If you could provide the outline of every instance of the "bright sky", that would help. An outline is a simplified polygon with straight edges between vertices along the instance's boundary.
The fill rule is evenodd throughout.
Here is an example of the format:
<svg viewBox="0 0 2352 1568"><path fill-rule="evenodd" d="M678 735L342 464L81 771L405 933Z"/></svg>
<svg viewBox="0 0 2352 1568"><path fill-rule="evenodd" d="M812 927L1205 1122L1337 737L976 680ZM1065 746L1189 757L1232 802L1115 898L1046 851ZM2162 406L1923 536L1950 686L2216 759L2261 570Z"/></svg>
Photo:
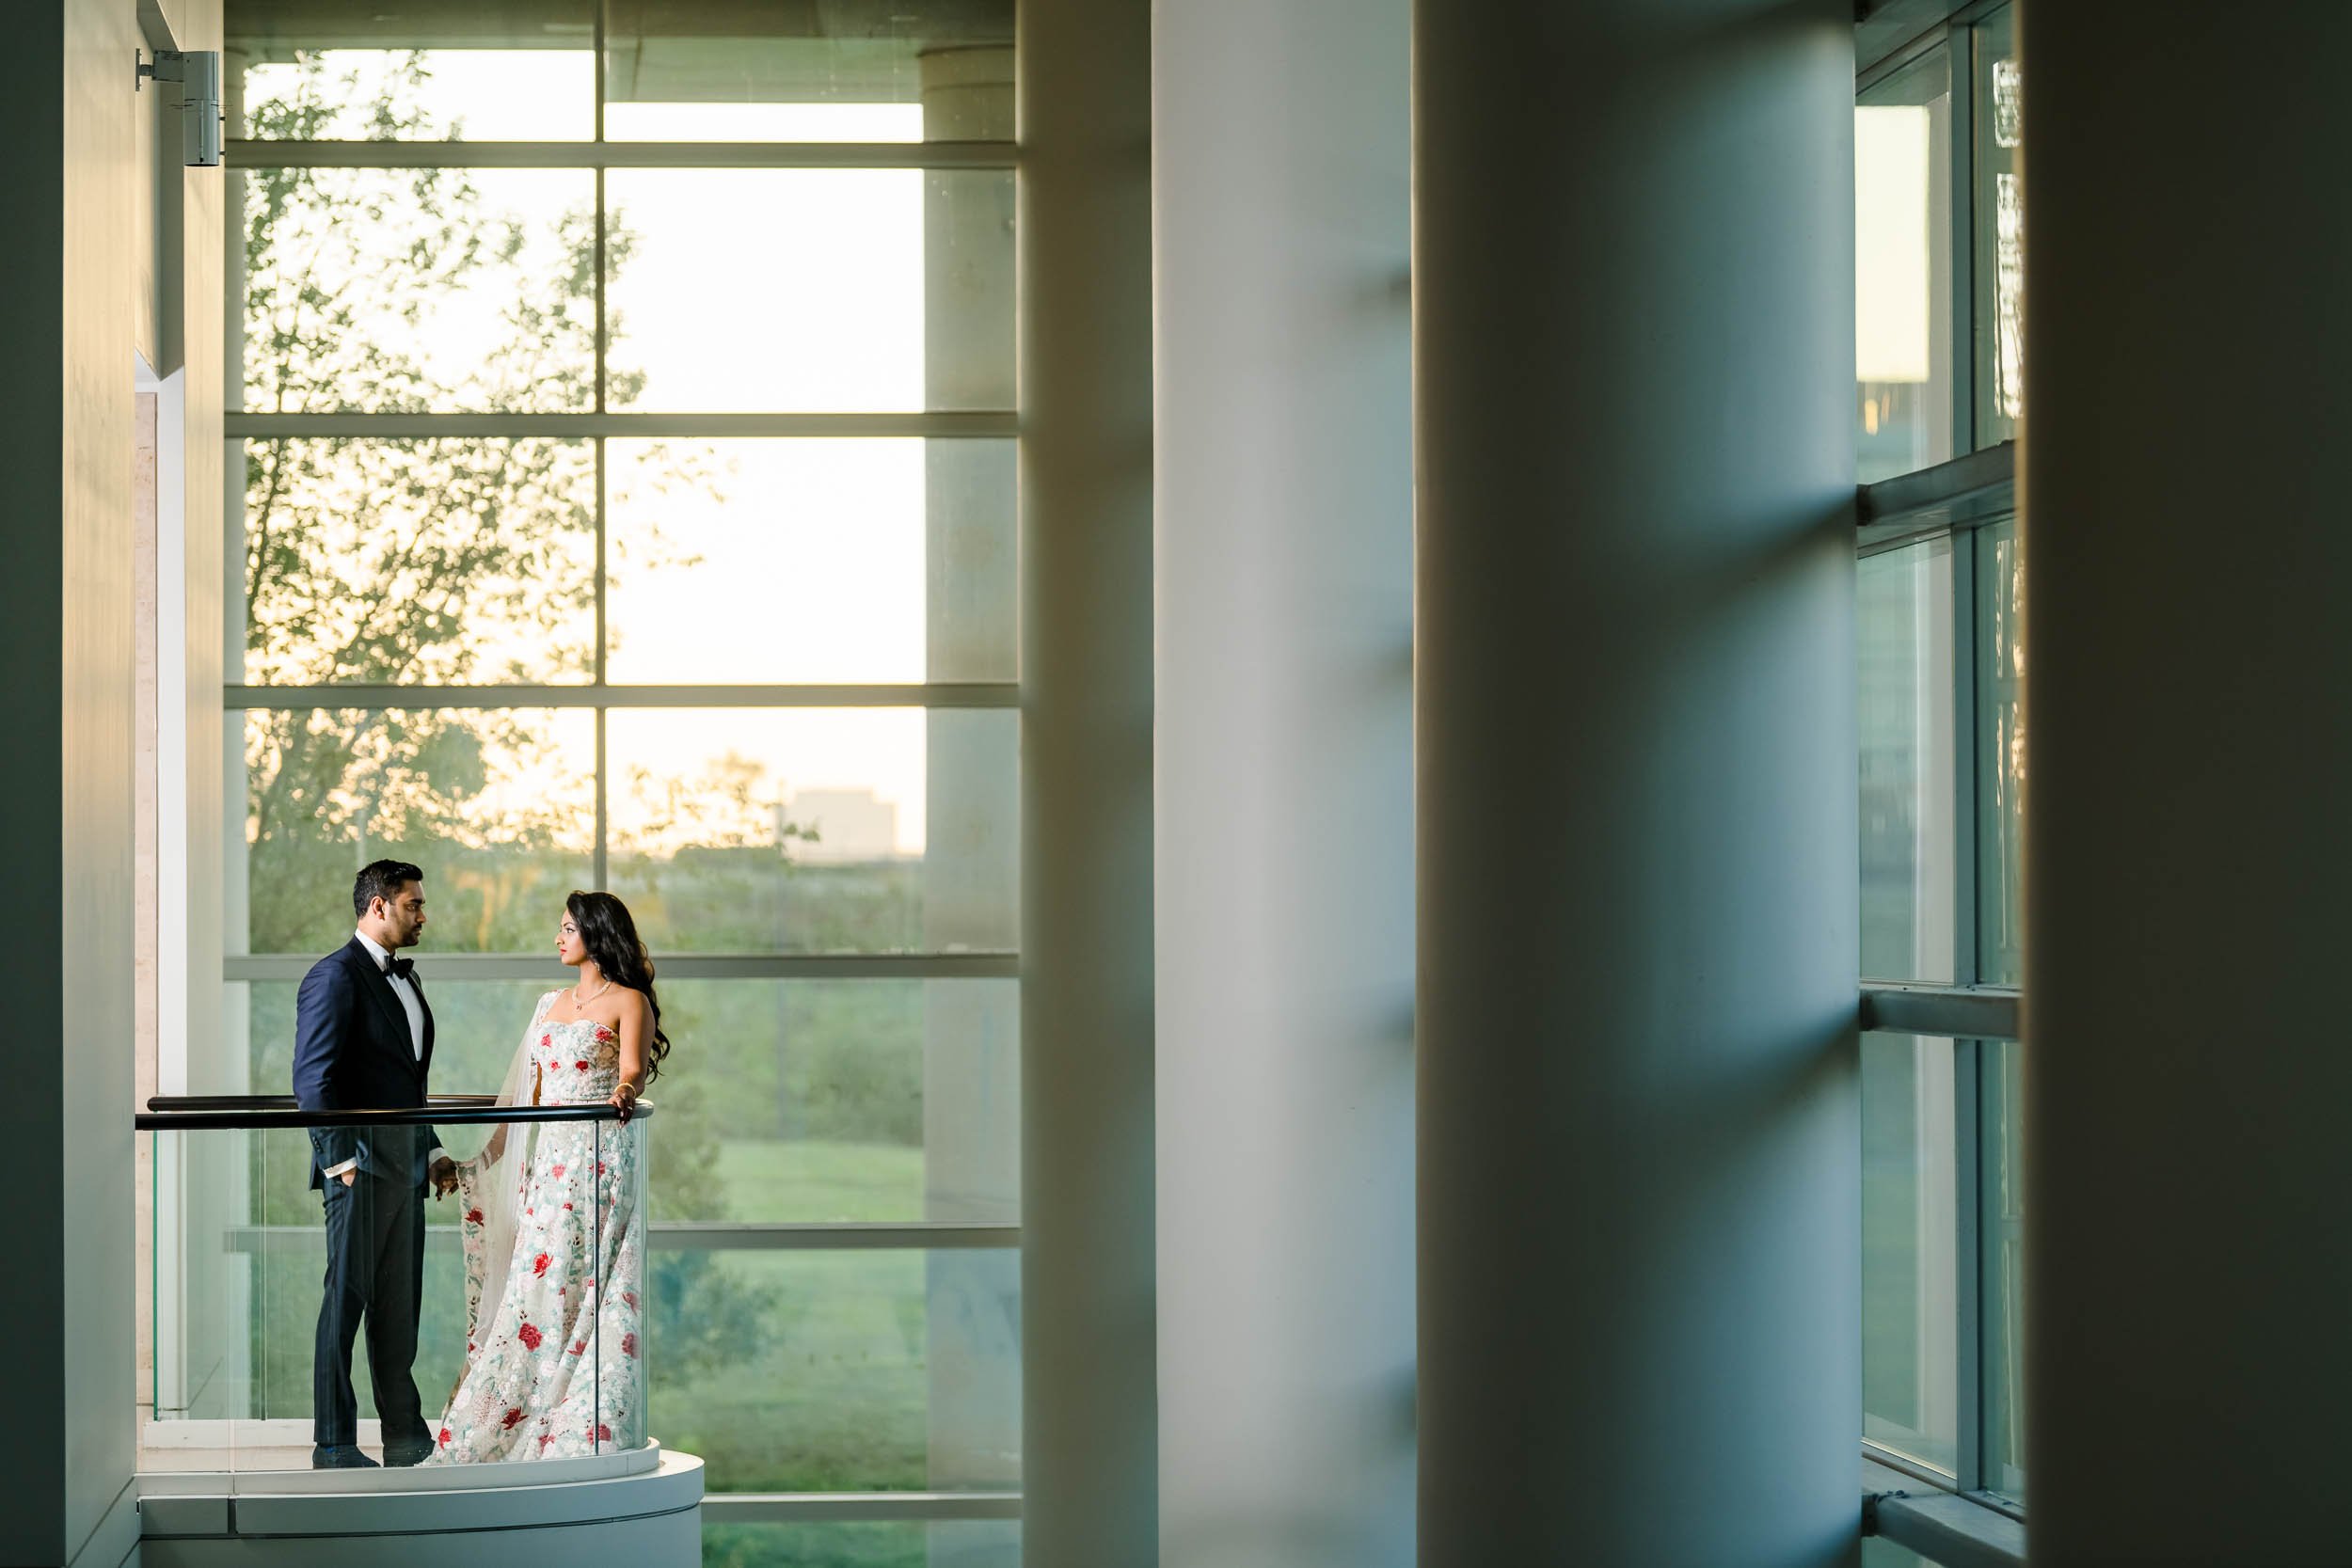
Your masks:
<svg viewBox="0 0 2352 1568"><path fill-rule="evenodd" d="M1857 380L1867 382L1926 382L1930 356L1929 160L1931 149L1930 110L1923 104L1858 105L1855 111L1856 186Z"/></svg>
<svg viewBox="0 0 2352 1568"><path fill-rule="evenodd" d="M616 578L608 596L609 677L616 683L920 682L925 675L925 449L920 440L728 440L709 443L716 497L697 485L663 485L644 443L611 441L609 532ZM647 374L636 408L652 411L907 411L924 406L924 174L918 170L612 170L607 203L640 242L609 293L614 362ZM925 720L919 710L613 714L611 728L613 828L632 829L624 768L638 763L690 780L730 750L765 765L770 792L866 787L897 805L900 851L917 855L925 844ZM593 135L593 56L575 52L437 52L422 105L440 121L462 118L466 140L585 140ZM919 104L610 104L606 123L614 140L920 140ZM485 203L546 230L590 188L582 173L478 171ZM497 298L451 301L424 329L436 361L460 357L495 324ZM669 553L701 558L698 565L647 571L640 564L653 527ZM249 101L283 90L293 67L260 65L247 74ZM369 68L382 55L328 54L329 71Z"/></svg>

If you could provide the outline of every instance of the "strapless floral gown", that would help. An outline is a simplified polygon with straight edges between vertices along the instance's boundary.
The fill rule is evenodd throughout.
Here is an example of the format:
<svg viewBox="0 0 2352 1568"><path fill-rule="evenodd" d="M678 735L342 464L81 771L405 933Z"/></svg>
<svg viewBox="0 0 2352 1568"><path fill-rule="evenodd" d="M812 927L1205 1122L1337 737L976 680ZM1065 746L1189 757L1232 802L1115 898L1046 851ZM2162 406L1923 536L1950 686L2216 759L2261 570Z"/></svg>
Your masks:
<svg viewBox="0 0 2352 1568"><path fill-rule="evenodd" d="M436 1431L437 1450L426 1463L469 1463L566 1457L643 1446L642 1295L645 1217L640 1208L640 1128L608 1121L537 1123L527 1164L518 1171L502 1159L483 1169L471 1163L459 1166L468 1298L469 1353L465 1371ZM560 992L548 992L534 1011L529 1047L538 1073L540 1103L593 1103L609 1100L618 1082L618 1041L612 1030L588 1019L555 1023L545 1017ZM486 1261L483 1217L484 1182L518 1180L515 1250L500 1301L482 1301Z"/></svg>

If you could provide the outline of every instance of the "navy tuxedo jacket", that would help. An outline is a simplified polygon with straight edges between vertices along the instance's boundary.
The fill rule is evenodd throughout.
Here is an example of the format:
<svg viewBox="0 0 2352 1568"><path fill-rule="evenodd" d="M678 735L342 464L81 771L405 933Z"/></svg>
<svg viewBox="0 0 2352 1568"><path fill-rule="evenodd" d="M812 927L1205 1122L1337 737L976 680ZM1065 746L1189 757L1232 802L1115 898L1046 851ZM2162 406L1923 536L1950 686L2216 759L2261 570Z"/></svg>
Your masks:
<svg viewBox="0 0 2352 1568"><path fill-rule="evenodd" d="M410 976L423 1013L423 1050L421 1057L414 1047L406 1012L389 979L356 936L342 949L318 961L303 979L298 992L293 1081L297 1105L306 1110L371 1110L416 1108L424 1105L435 1036L433 1017L421 982ZM323 1170L356 1158L360 1172L422 1188L437 1138L427 1126L316 1128L310 1130L313 1154L310 1183L313 1190L324 1185Z"/></svg>

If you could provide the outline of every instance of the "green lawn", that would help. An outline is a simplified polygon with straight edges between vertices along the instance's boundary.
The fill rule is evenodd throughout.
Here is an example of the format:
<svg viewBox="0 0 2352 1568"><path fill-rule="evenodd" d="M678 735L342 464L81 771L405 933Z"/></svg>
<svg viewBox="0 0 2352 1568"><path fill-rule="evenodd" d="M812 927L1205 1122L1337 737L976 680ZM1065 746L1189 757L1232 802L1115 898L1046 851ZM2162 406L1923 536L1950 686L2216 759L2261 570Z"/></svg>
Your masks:
<svg viewBox="0 0 2352 1568"><path fill-rule="evenodd" d="M649 1322L650 1432L666 1444L705 1458L713 1490L898 1490L958 1482L930 1471L931 1313L952 1311L965 1363L978 1362L981 1392L1017 1375L1018 1259L1011 1252L954 1253L955 1289L934 1308L935 1267L922 1251L747 1251L657 1256ZM923 1151L908 1146L730 1140L721 1143L715 1166L725 1219L750 1221L908 1220L922 1216ZM279 1250L259 1268L261 1406L271 1416L309 1415L310 1351L323 1256L306 1239ZM445 1396L463 1354L455 1253L437 1249L430 1260L417 1376L428 1405ZM1018 1448L1018 1411L1008 1408L990 1446L1008 1452ZM356 1370L363 1414L370 1411L362 1347Z"/></svg>
<svg viewBox="0 0 2352 1568"><path fill-rule="evenodd" d="M794 1222L907 1221L923 1217L924 1152L920 1148L883 1144L722 1139L716 1166L725 1219L740 1221Z"/></svg>
<svg viewBox="0 0 2352 1568"><path fill-rule="evenodd" d="M878 1524L705 1526L703 1557L705 1568L1020 1568L1019 1523L970 1521L928 1525L901 1523Z"/></svg>

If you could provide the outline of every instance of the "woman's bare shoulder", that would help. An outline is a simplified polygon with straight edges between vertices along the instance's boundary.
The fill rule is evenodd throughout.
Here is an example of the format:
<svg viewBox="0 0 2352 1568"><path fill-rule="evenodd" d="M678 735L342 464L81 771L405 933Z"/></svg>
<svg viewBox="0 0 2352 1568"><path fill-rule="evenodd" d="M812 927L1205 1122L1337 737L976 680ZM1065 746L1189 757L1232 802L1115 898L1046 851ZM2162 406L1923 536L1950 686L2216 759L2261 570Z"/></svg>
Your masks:
<svg viewBox="0 0 2352 1568"><path fill-rule="evenodd" d="M596 999L594 1015L605 1022L616 1024L625 1019L646 1015L650 1010L650 1000L644 991L616 983L611 990Z"/></svg>

